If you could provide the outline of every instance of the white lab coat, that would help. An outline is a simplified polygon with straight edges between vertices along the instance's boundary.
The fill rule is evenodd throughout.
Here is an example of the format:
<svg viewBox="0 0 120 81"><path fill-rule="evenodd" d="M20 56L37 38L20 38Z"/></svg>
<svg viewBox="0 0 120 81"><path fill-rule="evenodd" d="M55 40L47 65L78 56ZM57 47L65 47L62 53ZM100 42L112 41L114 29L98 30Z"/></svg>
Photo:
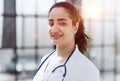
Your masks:
<svg viewBox="0 0 120 81"><path fill-rule="evenodd" d="M100 81L99 71L93 63L81 53L79 51L77 45L76 48L72 55L71 56L68 60L66 64L66 75L64 79L64 81ZM44 66L46 66L47 62L49 59L49 57L39 70L35 76L33 80L34 81L45 81L41 79L42 77L41 77L43 74L43 72L45 68ZM57 80L55 81L60 81L60 79L56 77L55 78L59 79ZM45 78L46 78L48 77L43 77Z"/></svg>

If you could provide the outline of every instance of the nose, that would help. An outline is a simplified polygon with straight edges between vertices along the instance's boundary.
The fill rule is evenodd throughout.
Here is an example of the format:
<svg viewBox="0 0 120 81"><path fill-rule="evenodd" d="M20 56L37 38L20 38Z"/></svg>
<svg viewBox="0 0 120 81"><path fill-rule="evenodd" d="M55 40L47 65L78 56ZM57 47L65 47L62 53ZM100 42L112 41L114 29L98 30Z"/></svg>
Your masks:
<svg viewBox="0 0 120 81"><path fill-rule="evenodd" d="M54 24L51 28L51 32L53 32L54 33L59 31L59 30L58 26Z"/></svg>

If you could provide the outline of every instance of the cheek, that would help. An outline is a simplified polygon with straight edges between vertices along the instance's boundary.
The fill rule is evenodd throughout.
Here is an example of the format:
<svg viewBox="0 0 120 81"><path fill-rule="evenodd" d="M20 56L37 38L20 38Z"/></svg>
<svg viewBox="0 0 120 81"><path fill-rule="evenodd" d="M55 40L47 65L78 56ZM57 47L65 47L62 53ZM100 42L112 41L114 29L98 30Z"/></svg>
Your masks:
<svg viewBox="0 0 120 81"><path fill-rule="evenodd" d="M72 27L71 31L70 29L68 33L69 37L74 38L75 34L76 34L74 29Z"/></svg>
<svg viewBox="0 0 120 81"><path fill-rule="evenodd" d="M48 28L48 33L50 37L51 30L52 29Z"/></svg>
<svg viewBox="0 0 120 81"><path fill-rule="evenodd" d="M70 31L72 35L73 34L74 34L76 30L75 31L75 27L71 27Z"/></svg>

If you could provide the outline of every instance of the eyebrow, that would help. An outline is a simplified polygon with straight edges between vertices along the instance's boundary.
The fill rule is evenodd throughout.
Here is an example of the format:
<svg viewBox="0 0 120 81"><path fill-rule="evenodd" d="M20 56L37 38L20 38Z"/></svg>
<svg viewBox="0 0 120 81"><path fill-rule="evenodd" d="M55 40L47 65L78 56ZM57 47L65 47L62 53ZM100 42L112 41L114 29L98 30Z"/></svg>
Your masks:
<svg viewBox="0 0 120 81"><path fill-rule="evenodd" d="M57 19L57 21L67 21L67 19L63 18L59 18L61 19ZM53 21L53 19L49 19L49 21Z"/></svg>

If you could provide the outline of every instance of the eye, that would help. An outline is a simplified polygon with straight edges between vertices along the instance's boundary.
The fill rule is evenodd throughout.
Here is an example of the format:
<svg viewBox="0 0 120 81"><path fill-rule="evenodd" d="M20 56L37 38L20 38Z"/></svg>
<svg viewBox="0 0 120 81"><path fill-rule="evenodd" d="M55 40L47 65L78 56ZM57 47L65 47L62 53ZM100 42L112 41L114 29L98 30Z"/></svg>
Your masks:
<svg viewBox="0 0 120 81"><path fill-rule="evenodd" d="M61 26L66 26L68 24L66 22L60 21L59 24Z"/></svg>
<svg viewBox="0 0 120 81"><path fill-rule="evenodd" d="M52 27L54 24L54 22L49 22L49 26Z"/></svg>

